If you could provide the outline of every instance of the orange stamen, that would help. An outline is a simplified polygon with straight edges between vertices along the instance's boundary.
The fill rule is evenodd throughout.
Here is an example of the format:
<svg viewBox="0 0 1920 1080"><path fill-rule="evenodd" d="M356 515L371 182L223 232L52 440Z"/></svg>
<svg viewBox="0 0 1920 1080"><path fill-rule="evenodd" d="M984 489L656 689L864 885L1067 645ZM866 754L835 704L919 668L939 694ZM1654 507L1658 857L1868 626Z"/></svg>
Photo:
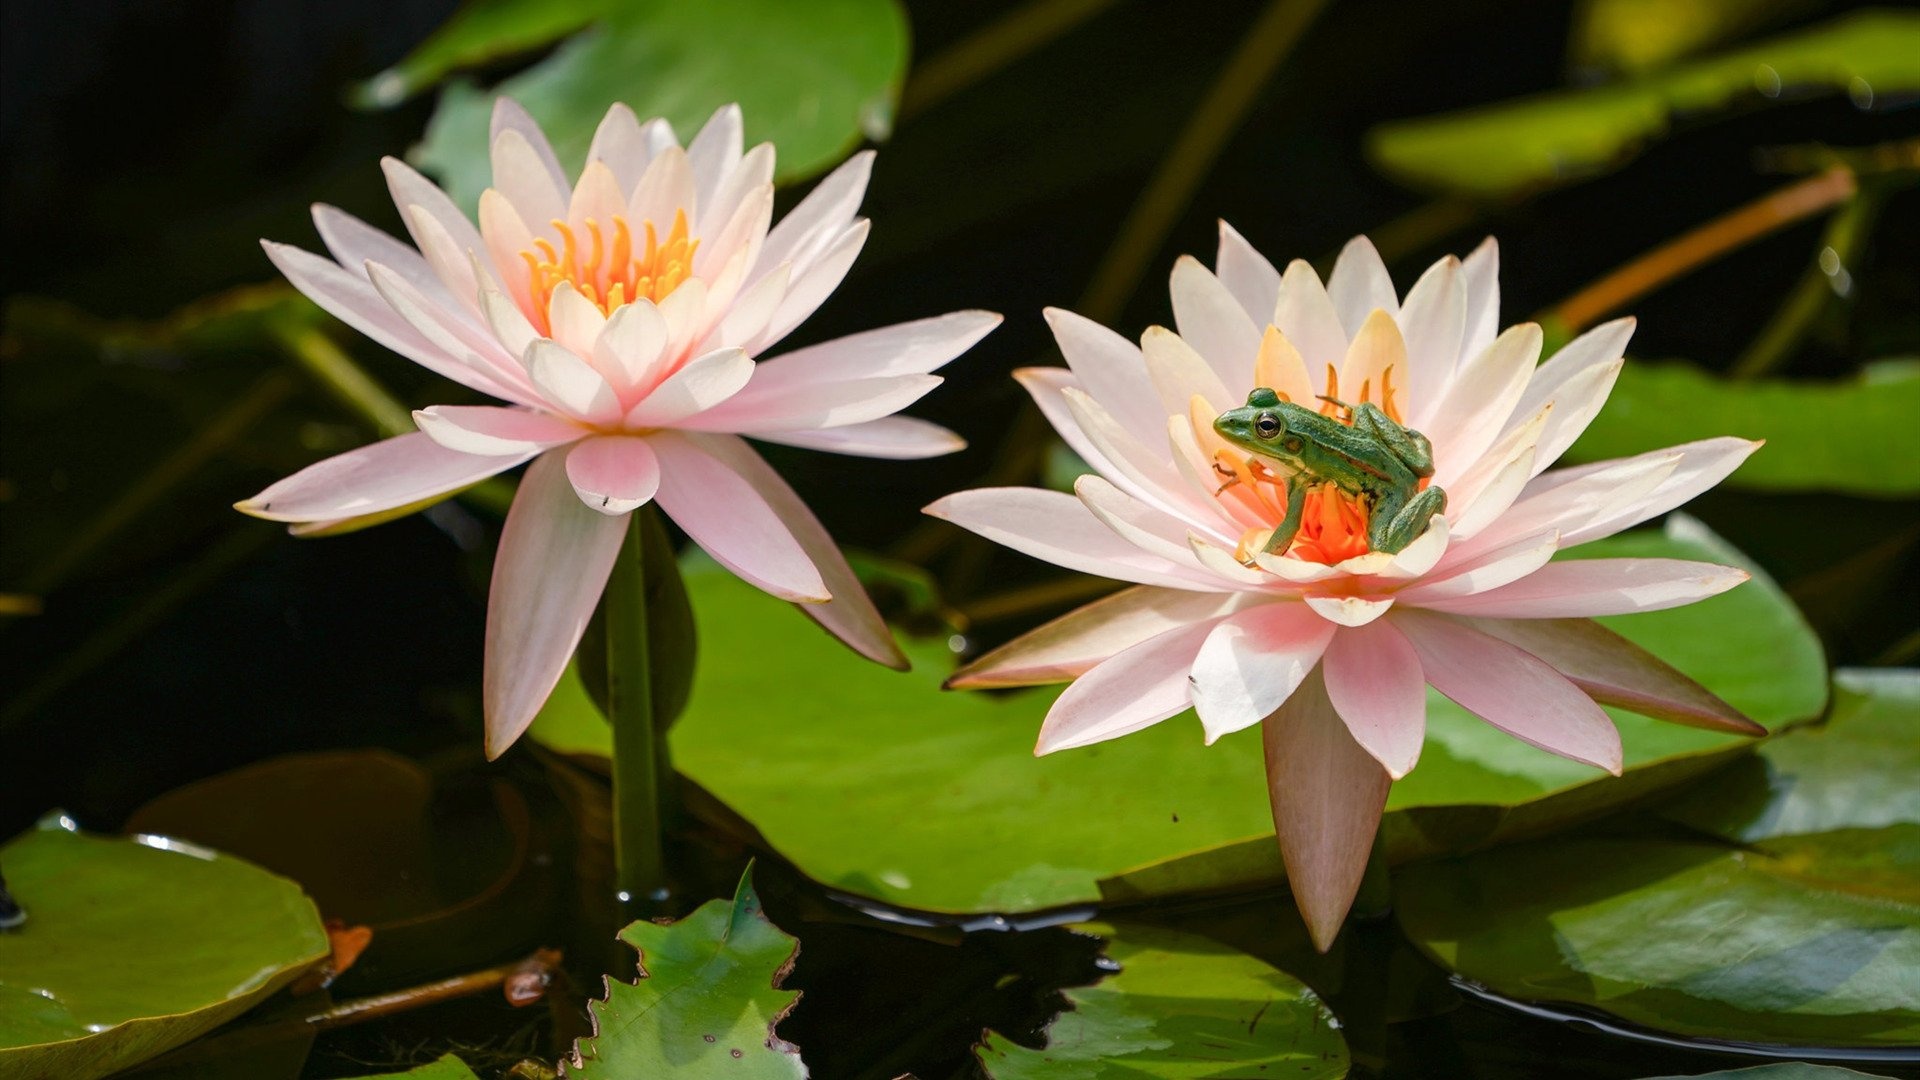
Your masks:
<svg viewBox="0 0 1920 1080"><path fill-rule="evenodd" d="M565 282L609 316L620 307L643 297L658 304L691 277L691 269L700 241L690 238L685 211L678 211L663 242L651 220L642 222L646 246L636 259L633 231L623 215L612 216L610 242L605 225L593 218L582 223L588 235L584 262L578 235L568 223L557 219L550 223L561 242L558 252L546 237L533 240L533 249L519 253L529 269L529 316L541 334L551 333L550 309L554 290Z"/></svg>

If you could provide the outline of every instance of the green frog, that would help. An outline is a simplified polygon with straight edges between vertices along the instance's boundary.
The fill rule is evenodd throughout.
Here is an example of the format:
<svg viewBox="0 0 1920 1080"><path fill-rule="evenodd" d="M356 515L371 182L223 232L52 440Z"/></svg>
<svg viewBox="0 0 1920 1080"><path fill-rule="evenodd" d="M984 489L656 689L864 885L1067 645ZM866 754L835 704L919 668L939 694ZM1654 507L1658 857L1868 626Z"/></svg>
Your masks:
<svg viewBox="0 0 1920 1080"><path fill-rule="evenodd" d="M1420 481L1434 474L1431 443L1425 436L1398 423L1371 402L1352 406L1332 398L1322 398L1350 412L1351 425L1280 398L1273 389L1262 387L1252 391L1245 405L1218 416L1213 427L1226 440L1266 460L1275 473L1288 481L1287 513L1262 550L1268 554L1284 553L1300 529L1306 492L1327 483L1360 500L1368 509L1368 543L1372 551L1398 553L1426 531L1433 517L1446 509L1446 494L1438 487L1421 488Z"/></svg>

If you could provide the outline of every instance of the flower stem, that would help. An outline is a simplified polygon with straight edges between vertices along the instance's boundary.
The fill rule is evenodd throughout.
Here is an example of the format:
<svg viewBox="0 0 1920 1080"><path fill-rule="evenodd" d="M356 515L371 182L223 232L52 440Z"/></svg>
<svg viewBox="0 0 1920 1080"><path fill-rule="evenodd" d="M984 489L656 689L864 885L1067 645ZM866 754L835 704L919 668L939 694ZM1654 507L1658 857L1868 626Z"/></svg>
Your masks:
<svg viewBox="0 0 1920 1080"><path fill-rule="evenodd" d="M658 906L668 897L662 842L662 806L660 776L664 768L664 742L656 731L649 647L645 565L647 534L642 510L629 515L628 532L615 563L604 598L608 718L613 734L612 765L616 886L621 902L630 909Z"/></svg>

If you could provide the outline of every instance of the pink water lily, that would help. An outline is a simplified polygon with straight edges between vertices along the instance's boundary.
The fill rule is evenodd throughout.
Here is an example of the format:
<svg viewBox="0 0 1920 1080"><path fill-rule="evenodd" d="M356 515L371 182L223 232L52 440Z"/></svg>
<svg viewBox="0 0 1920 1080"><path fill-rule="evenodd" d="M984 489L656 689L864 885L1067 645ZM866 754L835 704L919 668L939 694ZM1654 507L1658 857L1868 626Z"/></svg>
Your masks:
<svg viewBox="0 0 1920 1080"><path fill-rule="evenodd" d="M238 504L240 510L312 533L335 531L413 510L530 460L498 547L488 611L484 697L488 756L500 755L526 728L557 682L606 583L632 511L653 501L717 561L762 590L791 601L865 657L904 668L905 660L839 551L809 509L741 437L874 458L922 458L961 447L951 431L894 414L942 381L931 372L967 349L1000 321L995 313L967 311L872 330L759 360L821 304L847 274L869 231L858 213L873 155L862 151L825 178L777 226L772 224L774 147L743 148L741 110L723 107L684 148L664 119L644 123L616 104L598 128L577 182L571 182L539 128L520 106L502 98L492 117L493 186L480 197L477 228L439 188L394 158L382 163L412 246L326 205L314 207L315 224L333 259L266 241L269 258L310 299L385 347L506 405L437 405L414 413L419 430L324 460Z"/></svg>
<svg viewBox="0 0 1920 1080"><path fill-rule="evenodd" d="M1424 740L1427 686L1530 745L1618 774L1621 739L1599 702L1701 727L1760 734L1758 726L1685 676L1592 621L1592 617L1670 608L1717 594L1748 578L1740 569L1673 559L1551 560L1556 553L1625 529L1676 507L1730 474L1759 444L1734 438L1711 439L1620 460L1546 472L1598 412L1622 366L1631 319L1592 329L1542 364L1539 326L1498 329L1497 247L1490 239L1466 258L1436 262L1402 299L1366 238L1348 244L1326 283L1302 260L1280 272L1223 222L1215 270L1183 257L1170 277L1176 331L1150 327L1138 345L1066 310L1047 313L1068 368L1032 368L1016 373L1062 438L1094 469L1067 494L1026 488L978 489L940 499L927 512L1062 567L1137 584L1044 626L961 670L951 686L998 687L1074 680L1046 716L1037 754L1118 738L1193 708L1209 741L1262 724L1275 822L1291 886L1319 946L1327 948L1353 900L1391 783L1415 768ZM1446 493L1445 510L1399 552L1370 550L1367 501L1309 478L1300 532L1281 552L1264 550L1289 501L1286 470L1220 436L1213 422L1258 386L1340 421L1364 401L1432 440L1433 485Z"/></svg>

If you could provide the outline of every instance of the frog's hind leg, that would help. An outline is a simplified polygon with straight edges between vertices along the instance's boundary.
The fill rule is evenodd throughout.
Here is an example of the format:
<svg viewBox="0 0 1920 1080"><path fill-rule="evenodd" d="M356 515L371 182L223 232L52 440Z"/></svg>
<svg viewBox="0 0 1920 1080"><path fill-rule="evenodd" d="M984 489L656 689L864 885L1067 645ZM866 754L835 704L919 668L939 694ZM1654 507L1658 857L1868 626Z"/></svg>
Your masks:
<svg viewBox="0 0 1920 1080"><path fill-rule="evenodd" d="M1399 553L1426 531L1433 517L1444 511L1448 501L1445 492L1439 487L1428 487L1396 509L1383 504L1375 507L1375 515L1369 527L1369 543L1372 550Z"/></svg>
<svg viewBox="0 0 1920 1080"><path fill-rule="evenodd" d="M1353 427L1380 441L1418 477L1431 477L1434 472L1431 441L1421 433L1397 423L1378 407L1367 401L1353 408Z"/></svg>
<svg viewBox="0 0 1920 1080"><path fill-rule="evenodd" d="M1302 524L1305 498L1309 485L1291 481L1288 485L1287 511L1282 521L1274 530L1261 550L1266 554L1283 555L1297 534Z"/></svg>

